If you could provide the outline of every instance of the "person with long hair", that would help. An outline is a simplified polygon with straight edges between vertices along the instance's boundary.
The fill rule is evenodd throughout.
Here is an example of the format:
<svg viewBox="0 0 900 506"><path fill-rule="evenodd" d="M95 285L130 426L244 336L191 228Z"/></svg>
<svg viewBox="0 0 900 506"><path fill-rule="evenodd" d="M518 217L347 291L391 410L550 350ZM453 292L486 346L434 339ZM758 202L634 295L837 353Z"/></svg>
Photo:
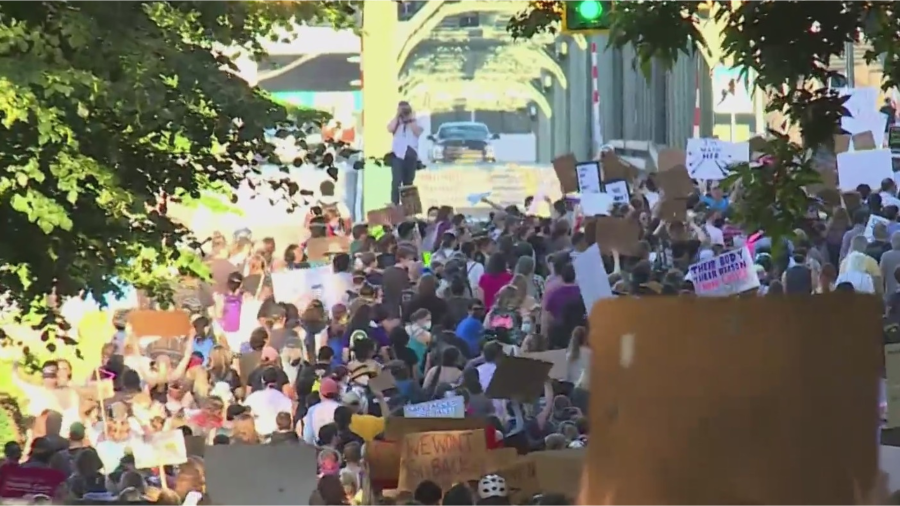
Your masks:
<svg viewBox="0 0 900 506"><path fill-rule="evenodd" d="M567 351L566 358L568 365L566 381L579 388L589 388L590 361L591 359L587 340L588 333L585 327L579 326L572 330L571 337Z"/></svg>
<svg viewBox="0 0 900 506"><path fill-rule="evenodd" d="M241 414L232 421L232 429L231 440L232 444L249 444L253 445L260 444L260 437L257 431L253 415L249 414Z"/></svg>
<svg viewBox="0 0 900 506"><path fill-rule="evenodd" d="M506 259L502 253L494 253L489 257L484 273L479 280L478 284L482 300L487 307L492 307L497 293L512 280L513 276L507 269L507 263Z"/></svg>

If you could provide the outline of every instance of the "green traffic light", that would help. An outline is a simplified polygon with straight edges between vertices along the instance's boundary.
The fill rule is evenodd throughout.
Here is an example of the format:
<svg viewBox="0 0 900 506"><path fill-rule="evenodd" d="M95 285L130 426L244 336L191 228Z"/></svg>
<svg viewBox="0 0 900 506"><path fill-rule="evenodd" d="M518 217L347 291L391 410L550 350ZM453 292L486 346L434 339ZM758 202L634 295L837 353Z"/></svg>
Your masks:
<svg viewBox="0 0 900 506"><path fill-rule="evenodd" d="M589 0L580 2L577 8L577 12L582 19L589 20L595 20L603 16L604 10L602 2Z"/></svg>

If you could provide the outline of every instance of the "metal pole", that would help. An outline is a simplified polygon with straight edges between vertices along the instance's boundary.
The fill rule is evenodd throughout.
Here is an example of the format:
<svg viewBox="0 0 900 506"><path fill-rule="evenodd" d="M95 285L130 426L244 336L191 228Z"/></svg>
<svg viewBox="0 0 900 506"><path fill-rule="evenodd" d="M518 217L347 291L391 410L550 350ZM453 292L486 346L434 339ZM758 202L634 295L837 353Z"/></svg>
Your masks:
<svg viewBox="0 0 900 506"><path fill-rule="evenodd" d="M592 101L592 136L594 145L592 154L596 154L600 152L600 148L603 144L602 125L601 121L599 88L598 53L598 46L596 40L590 43L591 69Z"/></svg>
<svg viewBox="0 0 900 506"><path fill-rule="evenodd" d="M845 74L850 88L855 87L855 69L854 46L854 42L847 42L845 45Z"/></svg>

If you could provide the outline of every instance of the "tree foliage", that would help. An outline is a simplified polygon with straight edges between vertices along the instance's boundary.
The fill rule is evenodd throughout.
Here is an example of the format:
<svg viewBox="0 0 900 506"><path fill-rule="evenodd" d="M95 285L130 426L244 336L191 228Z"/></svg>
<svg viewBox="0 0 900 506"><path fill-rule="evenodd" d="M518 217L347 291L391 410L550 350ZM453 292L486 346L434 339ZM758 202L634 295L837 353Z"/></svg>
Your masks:
<svg viewBox="0 0 900 506"><path fill-rule="evenodd" d="M809 2L782 0L778 1L710 2L664 1L642 2L619 2L613 11L609 42L610 47L634 46L637 56L636 63L648 76L651 62L657 61L670 67L681 57L709 47L697 25L704 16L712 15L723 25L722 60L753 72L755 85L763 88L769 96L768 112L781 111L788 121L799 128L803 148L832 148L834 135L841 132L840 119L849 113L843 105L846 99L827 86L834 74L828 67L831 60L842 55L847 42L866 42L872 47L865 55L866 64L881 61L884 70L883 89L894 88L900 80L900 54L896 41L900 28L897 3L861 1ZM515 36L526 38L551 28L560 19L561 1L534 2L511 20L508 29ZM801 197L801 185L788 185L788 179L752 178L743 182L758 188L760 194ZM747 209L744 214L747 225L758 226L767 223L778 230L789 229L788 222L800 218L789 213L780 214L777 227L770 223L771 216L761 209ZM784 137L776 135L767 152L784 154L787 148ZM796 172L785 166L784 175L791 177ZM810 174L804 170L800 179L806 179ZM790 149L801 152L799 146Z"/></svg>
<svg viewBox="0 0 900 506"><path fill-rule="evenodd" d="M335 162L322 145L312 150L297 132L299 123L324 120L322 113L286 109L236 75L235 58L242 52L260 56L264 39L289 39L294 22L353 26L356 2L292 1L264 2L7 2L0 4L0 211L4 240L0 242L0 284L10 303L23 310L43 308L48 293L66 297L87 289L99 301L104 293L119 291L114 278L131 282L155 295L166 291L165 276L176 271L203 274L202 264L182 247L192 241L185 229L164 215L167 196L198 198L208 188L233 188L263 160L278 163L267 130L275 129L285 138L289 129L302 149L292 164L313 163L327 167Z"/></svg>

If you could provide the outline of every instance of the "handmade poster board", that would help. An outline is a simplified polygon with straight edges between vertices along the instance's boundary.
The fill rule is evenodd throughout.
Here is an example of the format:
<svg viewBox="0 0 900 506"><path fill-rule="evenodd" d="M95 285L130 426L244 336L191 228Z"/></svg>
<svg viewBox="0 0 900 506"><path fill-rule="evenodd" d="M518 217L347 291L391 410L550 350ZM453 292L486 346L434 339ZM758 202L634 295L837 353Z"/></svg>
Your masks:
<svg viewBox="0 0 900 506"><path fill-rule="evenodd" d="M192 328L188 313L181 311L138 310L133 310L128 313L127 321L136 337L140 338L153 336L162 338L181 337L191 334Z"/></svg>
<svg viewBox="0 0 900 506"><path fill-rule="evenodd" d="M484 464L487 458L487 452L484 429L477 430L432 432L409 434L404 438L401 447L399 484L398 488L402 490L414 491L421 481L429 480L439 484L445 491L457 482L480 479L484 470Z"/></svg>
<svg viewBox="0 0 900 506"><path fill-rule="evenodd" d="M332 257L337 254L349 252L351 239L349 236L335 236L333 237L323 237L310 239L307 244L306 251L309 261L313 262L329 260Z"/></svg>
<svg viewBox="0 0 900 506"><path fill-rule="evenodd" d="M422 204L419 192L417 186L401 186L399 189L401 207L405 216L415 216L421 214L423 210Z"/></svg>
<svg viewBox="0 0 900 506"><path fill-rule="evenodd" d="M862 294L829 294L806 297L694 298L659 297L610 299L596 303L590 315L592 358L590 411L591 437L586 465L585 504L855 504L854 490L870 490L877 472L878 391L881 367L881 299ZM672 339L672 325L678 321L677 339Z"/></svg>
<svg viewBox="0 0 900 506"><path fill-rule="evenodd" d="M578 192L578 180L576 171L577 159L572 153L555 158L552 162L553 169L560 184L560 189L563 194Z"/></svg>

